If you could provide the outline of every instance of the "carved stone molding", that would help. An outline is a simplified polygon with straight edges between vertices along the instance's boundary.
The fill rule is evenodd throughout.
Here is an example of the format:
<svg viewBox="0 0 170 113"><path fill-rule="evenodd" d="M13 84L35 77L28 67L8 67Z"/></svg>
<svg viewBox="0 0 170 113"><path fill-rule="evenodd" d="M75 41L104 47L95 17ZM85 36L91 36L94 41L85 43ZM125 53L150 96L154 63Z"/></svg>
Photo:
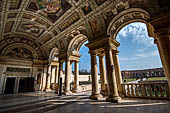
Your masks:
<svg viewBox="0 0 170 113"><path fill-rule="evenodd" d="M125 10L121 12L114 17L109 25L108 29L107 30L107 35L111 35L114 38L116 38L116 36L121 29L122 28L126 25L127 25L133 22L141 22L146 23L150 18L150 17L149 13L142 9L138 8L132 8Z"/></svg>

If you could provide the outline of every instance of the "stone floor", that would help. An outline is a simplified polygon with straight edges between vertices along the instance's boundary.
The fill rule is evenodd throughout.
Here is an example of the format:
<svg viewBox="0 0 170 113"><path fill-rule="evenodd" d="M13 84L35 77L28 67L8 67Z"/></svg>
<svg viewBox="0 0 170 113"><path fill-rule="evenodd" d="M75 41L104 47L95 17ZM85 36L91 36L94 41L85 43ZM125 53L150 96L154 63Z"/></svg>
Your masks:
<svg viewBox="0 0 170 113"><path fill-rule="evenodd" d="M38 92L36 93L27 93L8 95L1 95L0 98L0 113L170 113L170 101L166 100L159 100L139 99L133 99L129 98L123 99L118 104L114 103L105 102L105 99L104 99L97 101L92 100L88 99L90 92L85 92L68 96L57 96L57 95L53 93Z"/></svg>

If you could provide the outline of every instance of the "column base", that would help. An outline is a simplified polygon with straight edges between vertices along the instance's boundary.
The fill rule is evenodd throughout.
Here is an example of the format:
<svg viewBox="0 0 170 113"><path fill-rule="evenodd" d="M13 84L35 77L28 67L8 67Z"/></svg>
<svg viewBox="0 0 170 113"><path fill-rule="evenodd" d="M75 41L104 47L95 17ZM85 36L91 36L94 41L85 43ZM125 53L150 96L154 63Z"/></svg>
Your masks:
<svg viewBox="0 0 170 113"><path fill-rule="evenodd" d="M71 95L73 93L70 91L66 91L62 94L67 95Z"/></svg>
<svg viewBox="0 0 170 113"><path fill-rule="evenodd" d="M50 89L44 89L44 91L49 92L52 90Z"/></svg>
<svg viewBox="0 0 170 113"><path fill-rule="evenodd" d="M94 94L96 95L92 94L90 97L89 95L89 99L96 100L98 100L102 98L102 95L98 94Z"/></svg>
<svg viewBox="0 0 170 113"><path fill-rule="evenodd" d="M80 91L78 89L74 89L73 88L72 93L78 93Z"/></svg>
<svg viewBox="0 0 170 113"><path fill-rule="evenodd" d="M105 101L115 103L120 103L118 102L122 99L119 97L109 97L105 99L107 100Z"/></svg>
<svg viewBox="0 0 170 113"><path fill-rule="evenodd" d="M100 93L101 95L105 97L106 96L108 96L108 94L106 90L102 90Z"/></svg>
<svg viewBox="0 0 170 113"><path fill-rule="evenodd" d="M118 91L119 97L124 98L125 97L123 91Z"/></svg>

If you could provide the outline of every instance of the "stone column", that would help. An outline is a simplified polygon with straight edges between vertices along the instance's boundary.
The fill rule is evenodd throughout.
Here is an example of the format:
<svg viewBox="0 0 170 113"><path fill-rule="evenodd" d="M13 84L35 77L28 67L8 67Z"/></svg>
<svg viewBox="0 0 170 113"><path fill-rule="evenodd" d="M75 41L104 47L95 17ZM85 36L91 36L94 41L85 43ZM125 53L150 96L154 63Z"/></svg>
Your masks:
<svg viewBox="0 0 170 113"><path fill-rule="evenodd" d="M107 87L106 89L107 82L106 77L106 73L104 59L104 55L99 55L99 60L100 72L101 86L101 93L103 96L107 96L108 92L107 94Z"/></svg>
<svg viewBox="0 0 170 113"><path fill-rule="evenodd" d="M79 76L78 63L80 62L76 61L74 63L74 87L73 92L76 93L78 92L79 86Z"/></svg>
<svg viewBox="0 0 170 113"><path fill-rule="evenodd" d="M47 76L46 81L46 86L45 91L51 91L50 87L50 83L51 81L50 80L51 76L50 78L51 74L51 66L50 64L47 68L49 69L47 69L47 73L46 78Z"/></svg>
<svg viewBox="0 0 170 113"><path fill-rule="evenodd" d="M64 94L67 95L71 94L70 88L71 74L71 64L69 58L66 62L65 67L65 87Z"/></svg>
<svg viewBox="0 0 170 113"><path fill-rule="evenodd" d="M54 83L55 83L55 76L56 66L52 65L54 66L51 66L51 84Z"/></svg>
<svg viewBox="0 0 170 113"><path fill-rule="evenodd" d="M101 97L99 90L98 81L98 77L97 64L96 53L93 51L88 52L91 54L91 69L92 83L92 93L90 97L88 98L92 99L97 100Z"/></svg>
<svg viewBox="0 0 170 113"><path fill-rule="evenodd" d="M63 73L63 62L59 62L59 66L58 77L58 83L56 91L56 93L58 93L60 86L59 87L60 83L61 82L63 81L60 81L60 78L64 78L62 77Z"/></svg>
<svg viewBox="0 0 170 113"><path fill-rule="evenodd" d="M166 72L168 72L165 67L165 61L163 57L163 54L160 47L160 44L159 44L157 39L155 39L154 42L157 46L159 52L160 58L162 62L163 67L165 75L165 76L169 74ZM151 74L152 76L152 71Z"/></svg>
<svg viewBox="0 0 170 113"><path fill-rule="evenodd" d="M61 82L59 81L63 74L63 62L59 62L59 66L58 77L58 83Z"/></svg>
<svg viewBox="0 0 170 113"><path fill-rule="evenodd" d="M118 103L118 102L120 98L118 94L117 83L116 81L115 70L113 62L112 51L110 48L106 48L105 51L106 64L108 80L108 84L109 88L108 87L109 91L108 98L105 100L111 102Z"/></svg>
<svg viewBox="0 0 170 113"><path fill-rule="evenodd" d="M53 82L58 83L59 72L59 68L60 67L56 66L55 73L55 81Z"/></svg>
<svg viewBox="0 0 170 113"><path fill-rule="evenodd" d="M122 75L121 74L119 61L118 56L118 51L112 51L114 65L115 69L115 73L116 79L118 90L119 96L123 96L123 89L121 84L123 83L122 80Z"/></svg>
<svg viewBox="0 0 170 113"><path fill-rule="evenodd" d="M158 49L160 53L160 56L163 58L161 58L164 68L165 73L168 81L169 87L170 90L170 30L167 28L159 30L158 30L155 32L156 38L158 41L158 45L159 43Z"/></svg>

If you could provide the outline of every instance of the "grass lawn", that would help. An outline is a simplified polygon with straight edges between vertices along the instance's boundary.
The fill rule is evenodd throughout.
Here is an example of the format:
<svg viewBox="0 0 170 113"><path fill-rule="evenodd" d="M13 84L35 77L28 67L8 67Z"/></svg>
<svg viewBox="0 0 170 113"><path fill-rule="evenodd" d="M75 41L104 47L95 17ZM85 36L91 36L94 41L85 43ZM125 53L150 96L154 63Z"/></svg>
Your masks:
<svg viewBox="0 0 170 113"><path fill-rule="evenodd" d="M167 78L165 77L151 77L147 80L167 80Z"/></svg>
<svg viewBox="0 0 170 113"><path fill-rule="evenodd" d="M136 78L130 78L128 79L123 79L123 81L126 80L126 82L136 81Z"/></svg>
<svg viewBox="0 0 170 113"><path fill-rule="evenodd" d="M149 80L167 80L166 77L151 77L149 78L147 79ZM129 79L123 79L123 81L126 80L126 82L136 81L136 78L131 78Z"/></svg>

